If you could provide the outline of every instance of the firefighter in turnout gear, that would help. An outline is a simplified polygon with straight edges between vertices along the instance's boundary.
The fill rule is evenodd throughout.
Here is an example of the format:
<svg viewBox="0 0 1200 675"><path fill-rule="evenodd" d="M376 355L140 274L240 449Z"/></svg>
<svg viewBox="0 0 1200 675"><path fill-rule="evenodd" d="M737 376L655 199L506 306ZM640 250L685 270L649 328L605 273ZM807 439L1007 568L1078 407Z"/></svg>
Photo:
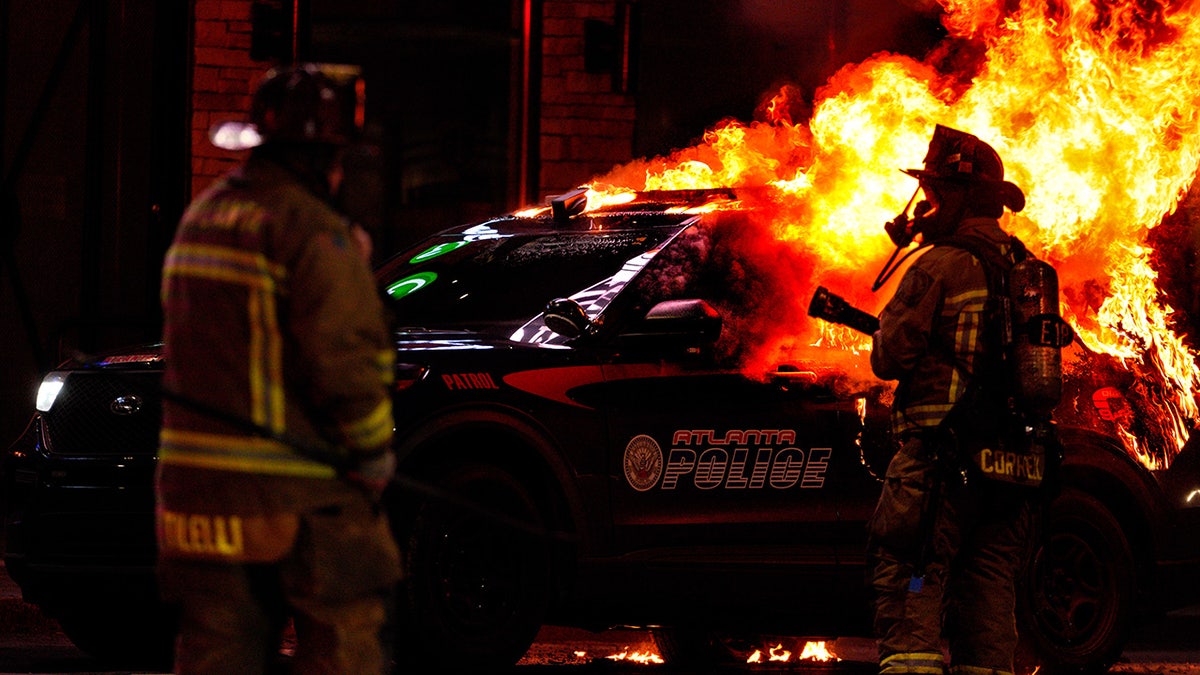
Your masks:
<svg viewBox="0 0 1200 675"><path fill-rule="evenodd" d="M880 329L873 334L872 369L879 378L899 380L892 412L894 434L901 446L887 469L883 491L869 525L869 571L875 595L875 626L882 674L946 672L942 646L946 639L950 655L949 672L964 675L1011 675L1017 641L1014 580L1032 531L1035 499L1041 472L1028 462L996 462L1004 445L996 420L1003 418L1001 397L990 393L1001 387L1004 375L997 366L997 317L990 309L988 263L1007 269L1026 255L1023 245L999 227L1005 206L1015 212L1024 207L1024 193L1007 180L998 153L975 136L939 125L934 131L922 169L904 171L918 179L920 200L910 221L904 213L887 228L897 246L906 246L917 233L930 248L912 263L880 316ZM982 448L994 468L1028 474L1025 481L994 480L968 461L973 448Z"/></svg>
<svg viewBox="0 0 1200 675"><path fill-rule="evenodd" d="M269 70L254 93L249 123L226 123L213 129L212 142L228 149L252 148L247 160L200 195L186 211L164 263L163 289L166 394L156 483L160 581L164 596L182 610L175 665L178 673L263 673L277 658L281 634L291 618L298 639L292 666L305 673L380 673L386 661L380 638L391 590L400 575L399 554L378 501L396 466L390 447L394 423L389 395L394 356L361 236L331 205L336 191L338 155L361 127L362 87L355 68L306 64ZM315 457L303 448L328 448L327 456Z"/></svg>

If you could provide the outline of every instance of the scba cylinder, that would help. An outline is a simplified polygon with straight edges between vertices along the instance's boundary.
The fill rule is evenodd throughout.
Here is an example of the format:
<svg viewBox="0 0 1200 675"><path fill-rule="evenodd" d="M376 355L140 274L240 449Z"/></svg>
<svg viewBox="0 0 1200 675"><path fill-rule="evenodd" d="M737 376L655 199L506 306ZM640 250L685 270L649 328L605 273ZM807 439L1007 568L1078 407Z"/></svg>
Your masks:
<svg viewBox="0 0 1200 675"><path fill-rule="evenodd" d="M1062 371L1061 348L1070 340L1065 338L1069 331L1059 314L1059 295L1057 274L1049 264L1031 257L1013 266L1009 278L1009 288L1012 305L1014 331L1013 354L1017 395L1031 413L1046 415L1057 405L1062 396Z"/></svg>

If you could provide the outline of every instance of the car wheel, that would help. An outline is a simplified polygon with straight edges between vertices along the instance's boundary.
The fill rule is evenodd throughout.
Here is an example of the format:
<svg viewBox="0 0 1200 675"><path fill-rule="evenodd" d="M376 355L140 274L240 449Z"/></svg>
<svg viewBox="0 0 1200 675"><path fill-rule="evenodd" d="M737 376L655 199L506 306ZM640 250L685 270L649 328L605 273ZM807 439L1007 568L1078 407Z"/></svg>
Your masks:
<svg viewBox="0 0 1200 675"><path fill-rule="evenodd" d="M106 599L53 612L53 616L71 642L82 651L111 665L134 667L171 667L178 624L176 615L161 605L143 606L111 599Z"/></svg>
<svg viewBox="0 0 1200 675"><path fill-rule="evenodd" d="M1127 639L1136 584L1136 570L1131 548L1119 522L1105 506L1092 496L1077 490L1067 489L1050 504L1043 523L1044 537L1036 547L1026 571L1019 604L1023 652L1037 660L1042 673L1103 673L1119 656Z"/></svg>
<svg viewBox="0 0 1200 675"><path fill-rule="evenodd" d="M501 468L471 461L446 466L432 477L432 482L447 498L429 497L423 500L408 519L408 530L398 539L406 545L406 580L399 586L395 657L400 666L418 665L424 670L481 670L511 666L528 650L540 628L548 601L551 571L548 543L541 537L510 525L513 521L539 528L545 526L536 500L519 480Z"/></svg>
<svg viewBox="0 0 1200 675"><path fill-rule="evenodd" d="M751 649L748 645L755 643L751 638L743 637L732 638L723 636L711 630L697 627L674 626L654 628L652 632L660 657L673 668L682 668L686 670L700 670L714 666L728 666L745 663Z"/></svg>

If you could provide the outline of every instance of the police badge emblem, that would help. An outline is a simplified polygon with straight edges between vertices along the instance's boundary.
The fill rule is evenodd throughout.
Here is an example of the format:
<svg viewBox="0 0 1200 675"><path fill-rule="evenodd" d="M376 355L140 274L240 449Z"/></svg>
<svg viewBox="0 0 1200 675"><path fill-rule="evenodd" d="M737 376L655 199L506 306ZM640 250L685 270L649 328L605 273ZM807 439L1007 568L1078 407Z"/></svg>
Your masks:
<svg viewBox="0 0 1200 675"><path fill-rule="evenodd" d="M648 491L657 484L663 469L663 454L659 445L652 437L645 435L638 435L631 439L625 449L623 462L625 477L630 486L640 492Z"/></svg>

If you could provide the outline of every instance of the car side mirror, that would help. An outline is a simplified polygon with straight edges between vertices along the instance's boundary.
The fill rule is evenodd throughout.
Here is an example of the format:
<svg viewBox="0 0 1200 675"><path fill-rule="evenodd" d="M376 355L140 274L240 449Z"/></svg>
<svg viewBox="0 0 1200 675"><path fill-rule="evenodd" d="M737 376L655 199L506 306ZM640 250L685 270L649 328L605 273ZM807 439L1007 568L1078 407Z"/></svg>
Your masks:
<svg viewBox="0 0 1200 675"><path fill-rule="evenodd" d="M567 298L560 298L549 301L543 313L543 322L547 328L565 337L573 339L585 334L591 330L593 324L582 307L577 301Z"/></svg>
<svg viewBox="0 0 1200 675"><path fill-rule="evenodd" d="M639 342L647 340L672 342L677 341L692 347L715 342L719 336L722 325L721 315L710 304L701 299L680 299L660 302L652 307L641 321L636 322L626 330L622 331L619 337L626 342L632 341Z"/></svg>

